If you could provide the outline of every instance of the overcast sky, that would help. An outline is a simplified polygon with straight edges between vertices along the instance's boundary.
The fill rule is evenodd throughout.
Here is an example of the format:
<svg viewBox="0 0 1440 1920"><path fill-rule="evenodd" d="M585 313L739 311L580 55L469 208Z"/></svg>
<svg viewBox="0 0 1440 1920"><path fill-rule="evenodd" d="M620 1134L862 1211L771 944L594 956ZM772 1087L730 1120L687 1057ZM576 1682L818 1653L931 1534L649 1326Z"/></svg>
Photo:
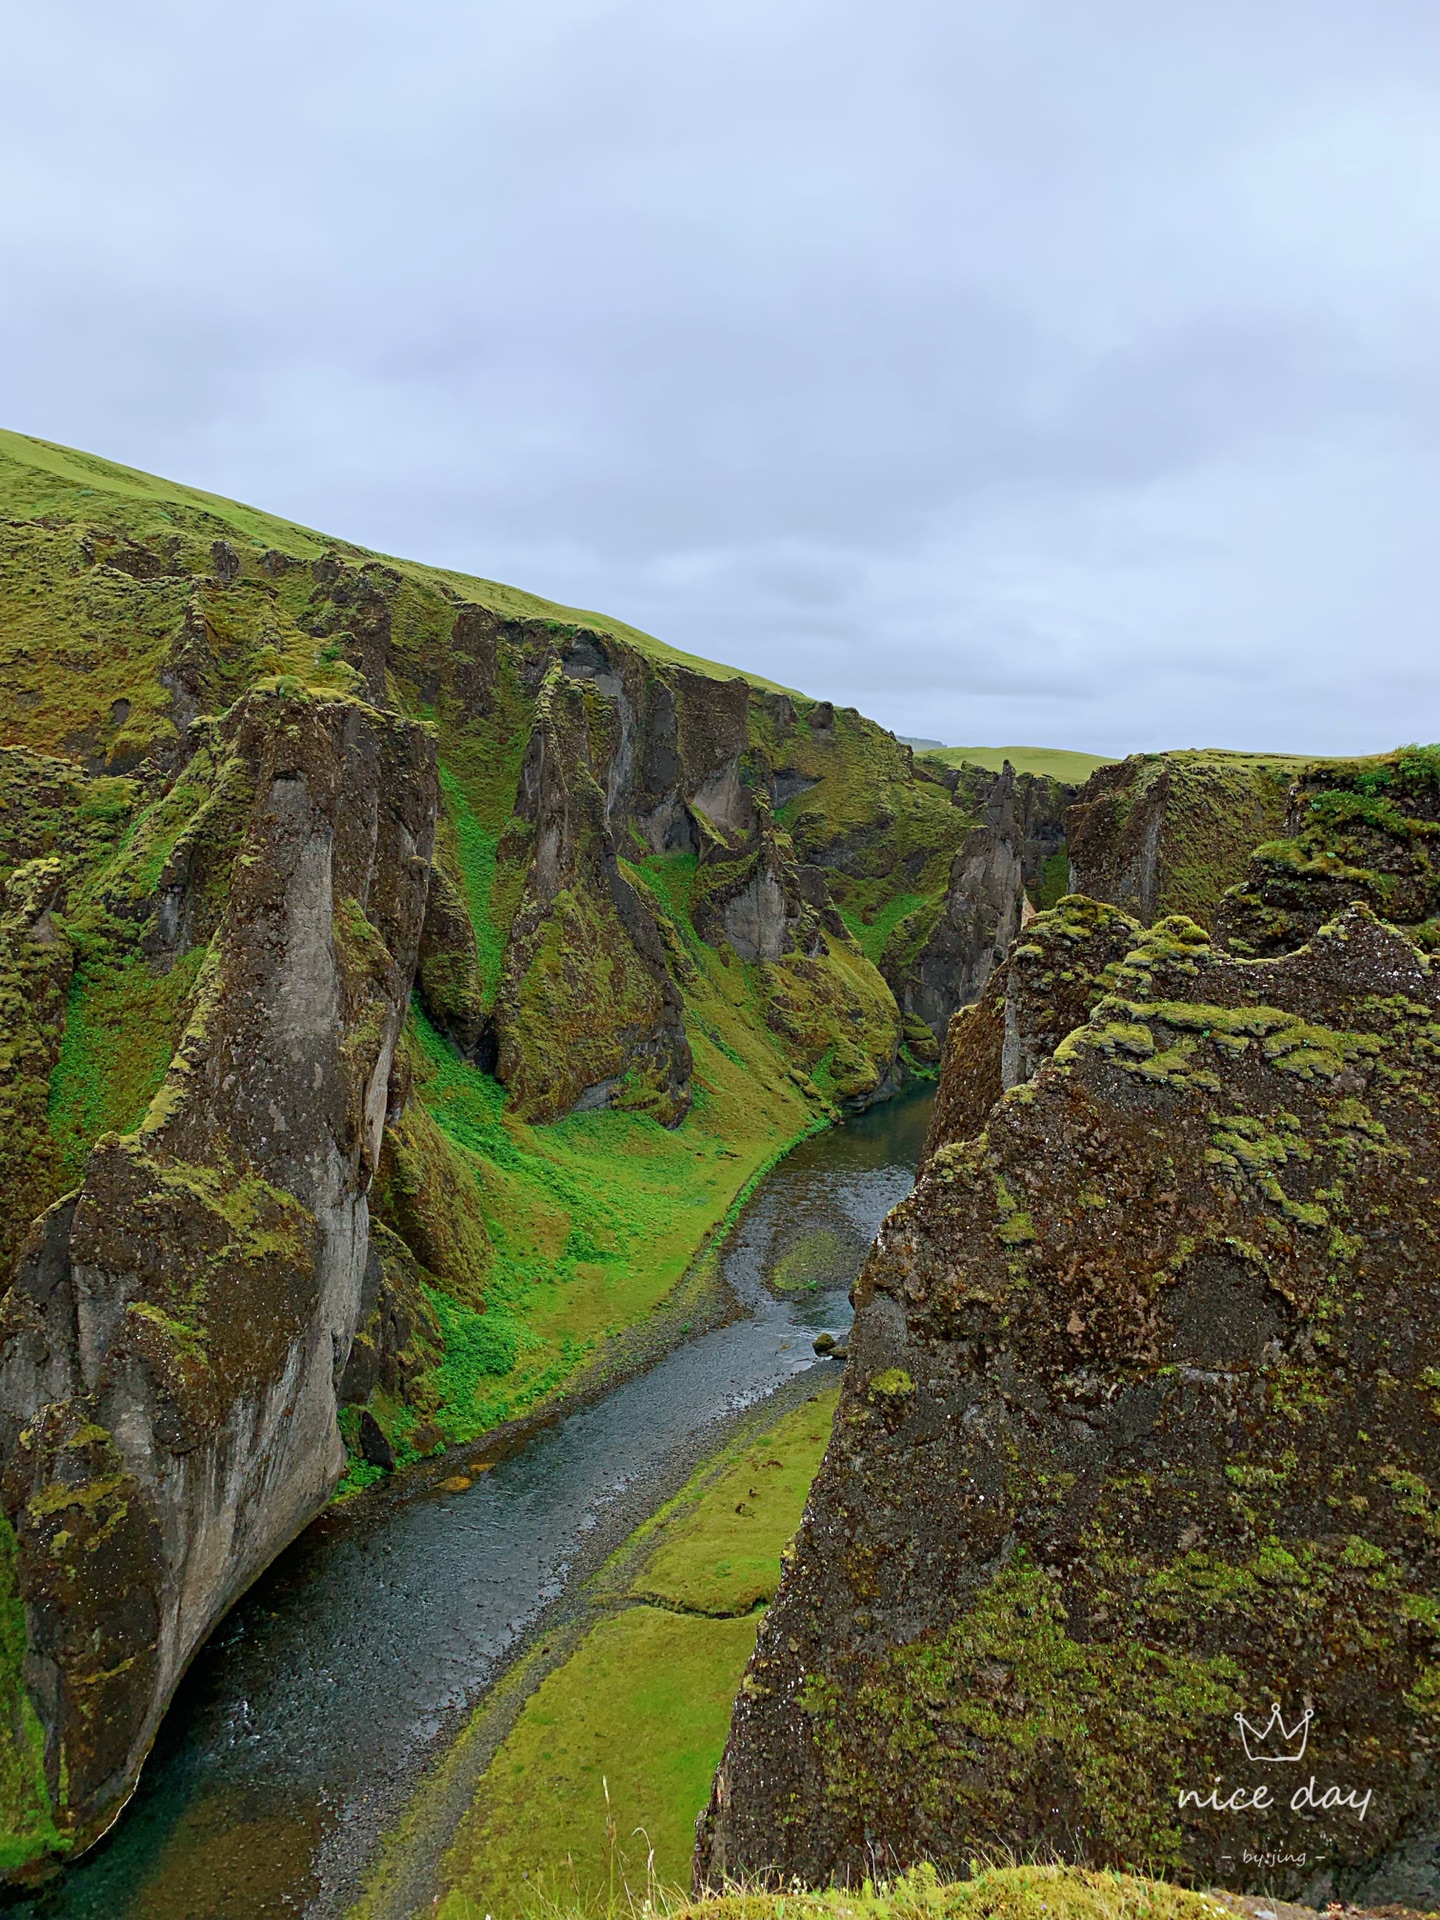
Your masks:
<svg viewBox="0 0 1440 1920"><path fill-rule="evenodd" d="M1434 0L266 0L221 6L201 0L9 0L4 37L6 424L238 497L362 543L512 582L865 710L897 730L962 744L1041 743L1112 752L1190 744L1350 752L1440 736L1440 9Z"/></svg>

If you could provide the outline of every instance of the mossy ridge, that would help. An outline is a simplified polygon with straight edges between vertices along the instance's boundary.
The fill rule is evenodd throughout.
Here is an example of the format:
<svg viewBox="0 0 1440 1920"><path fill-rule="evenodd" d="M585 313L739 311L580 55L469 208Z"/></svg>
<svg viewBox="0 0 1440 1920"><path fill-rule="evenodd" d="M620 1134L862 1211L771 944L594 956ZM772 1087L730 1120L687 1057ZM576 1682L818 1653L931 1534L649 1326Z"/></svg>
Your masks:
<svg viewBox="0 0 1440 1920"><path fill-rule="evenodd" d="M1244 874L1253 847L1282 830L1290 786L1314 762L1302 756L1254 754L1211 749L1133 755L1094 772L1066 817L1068 853L1076 891L1115 904L1147 922L1178 912L1211 925L1224 892Z"/></svg>
<svg viewBox="0 0 1440 1920"><path fill-rule="evenodd" d="M870 929L885 914L887 933L899 916L891 904L898 898L919 899L944 896L950 865L974 819L973 809L955 804L945 787L911 777L911 752L853 710L817 704L824 725L815 725L816 702L798 709L794 729L761 728L761 739L777 765L784 767L799 789L777 809L777 823L788 832L799 860L828 870L832 895L866 954L874 960L887 935L861 935L856 924Z"/></svg>
<svg viewBox="0 0 1440 1920"><path fill-rule="evenodd" d="M704 1803L735 1689L753 1644L759 1608L774 1594L784 1547L795 1530L827 1437L837 1395L832 1388L779 1417L750 1423L744 1435L695 1472L688 1483L615 1554L593 1584L598 1603L612 1610L590 1627L572 1653L541 1682L493 1759L442 1868L442 1915L465 1913L470 1900L502 1913L518 1887L530 1897L604 1898L612 1864L642 1882L649 1880L674 1887L687 1879L695 1816Z"/></svg>
<svg viewBox="0 0 1440 1920"><path fill-rule="evenodd" d="M1226 893L1217 927L1231 951L1260 958L1295 949L1346 904L1362 901L1381 917L1402 927L1421 947L1440 951L1440 747L1409 746L1387 755L1356 761L1318 762L1303 770L1291 796L1283 835L1256 846L1247 876Z"/></svg>
<svg viewBox="0 0 1440 1920"><path fill-rule="evenodd" d="M93 1143L105 1132L129 1133L137 1128L165 1078L193 1010L210 940L224 913L230 872L254 799L251 777L232 742L200 724L195 750L180 777L152 798L137 783L124 782L133 810L119 811L121 795L106 792L121 783L100 779L96 799L110 813L108 841L93 842L87 858L73 862L60 898L63 930L74 956L59 1047L48 1087L48 1117L64 1180L76 1182ZM165 895L184 883L184 926L166 925Z"/></svg>
<svg viewBox="0 0 1440 1920"><path fill-rule="evenodd" d="M474 601L504 618L549 620L607 631L655 658L716 679L745 678L757 687L777 684L686 653L629 626L484 579L377 554L237 502L87 454L0 429L0 512L27 523L45 518L64 526L98 523L116 529L128 544L167 544L176 562L206 558L216 540L238 543L240 567L262 580L263 557L274 554L270 573L285 575L284 561L309 563L332 551L352 563L377 563L408 580L431 585L457 600Z"/></svg>

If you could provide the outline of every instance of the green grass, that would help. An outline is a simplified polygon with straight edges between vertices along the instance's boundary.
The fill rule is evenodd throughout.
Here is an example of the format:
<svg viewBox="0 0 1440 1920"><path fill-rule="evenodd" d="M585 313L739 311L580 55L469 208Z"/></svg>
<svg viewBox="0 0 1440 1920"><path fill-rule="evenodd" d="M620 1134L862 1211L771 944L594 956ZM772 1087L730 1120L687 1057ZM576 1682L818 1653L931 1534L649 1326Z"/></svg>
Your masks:
<svg viewBox="0 0 1440 1920"><path fill-rule="evenodd" d="M640 1881L635 1887L618 1871L613 1893L583 1898L558 1875L547 1886L521 1880L487 1905L465 1894L452 1895L440 1912L443 1920L601 1920L755 1920L1223 1920L1254 1911L1234 1896L1197 1891L1138 1875L1050 1863L993 1865L977 1858L967 1879L947 1882L925 1863L897 1876L847 1888L769 1890L741 1884L716 1895L692 1898L683 1886Z"/></svg>
<svg viewBox="0 0 1440 1920"><path fill-rule="evenodd" d="M66 1182L78 1181L92 1143L105 1132L129 1133L137 1128L165 1075L175 1048L181 1011L204 957L204 949L196 948L163 976L154 975L143 959L133 957L79 967L70 991L63 1042L50 1082L49 1115L51 1131L61 1154Z"/></svg>
<svg viewBox="0 0 1440 1920"><path fill-rule="evenodd" d="M709 1614L739 1614L773 1598L779 1578L779 1551L797 1530L809 1488L828 1442L839 1389L831 1389L783 1417L774 1427L749 1443L718 1474L708 1466L650 1526L655 1548L631 1587L637 1598L655 1599Z"/></svg>
<svg viewBox="0 0 1440 1920"><path fill-rule="evenodd" d="M16 1540L9 1522L0 1515L0 1721L10 1736L0 1742L0 1872L12 1871L48 1851L63 1850L65 1843L54 1826L43 1770L43 1733L22 1678L26 1641L24 1607L16 1587Z"/></svg>
<svg viewBox="0 0 1440 1920"><path fill-rule="evenodd" d="M624 1594L630 1603L592 1627L569 1658L542 1681L494 1758L443 1871L450 1890L439 1911L444 1920L475 1910L500 1915L516 1898L604 1906L621 1888L686 1882L696 1816L706 1802L728 1729L731 1707L757 1631L760 1608L775 1594L783 1545L793 1536L825 1445L838 1395L831 1389L710 1461L617 1559L639 1563Z"/></svg>
<svg viewBox="0 0 1440 1920"><path fill-rule="evenodd" d="M968 763L998 773L1007 759L1017 772L1044 775L1068 784L1081 785L1098 767L1115 763L1115 757L1054 748L1015 746L1001 747L950 747L928 750L921 756L954 768Z"/></svg>
<svg viewBox="0 0 1440 1920"><path fill-rule="evenodd" d="M886 900L867 922L849 905L840 909L846 927L872 964L878 964L891 934L903 919L927 903L931 896L922 893L906 892Z"/></svg>
<svg viewBox="0 0 1440 1920"><path fill-rule="evenodd" d="M773 1064L766 1081L753 1074L754 1047L729 1053L696 1032L697 1067L705 1080L688 1120L670 1131L643 1113L605 1110L534 1128L506 1112L500 1085L455 1054L416 1009L410 1025L420 1096L479 1192L480 1205L494 1248L494 1263L484 1278L484 1312L439 1291L431 1293L446 1335L447 1355L434 1378L444 1401L440 1425L450 1441L466 1441L537 1404L597 1352L607 1336L644 1320L675 1289L706 1237L722 1227L752 1183L817 1121L802 1097Z"/></svg>
<svg viewBox="0 0 1440 1920"><path fill-rule="evenodd" d="M594 1900L609 1893L612 1863L618 1877L643 1890L652 1852L656 1878L672 1886L684 1880L696 1814L705 1803L728 1727L734 1694L755 1641L756 1619L704 1620L638 1605L594 1628L565 1667L542 1683L491 1768L484 1787L485 1823L465 1885L438 1908L442 1920L466 1911L466 1898L492 1913L508 1889L529 1885L538 1894Z"/></svg>
<svg viewBox="0 0 1440 1920"><path fill-rule="evenodd" d="M477 817L459 776L443 760L438 771L449 820L453 823L465 897L476 936L476 944L486 1004L492 1004L503 958L503 942L493 920L492 907L497 871L498 832L488 830Z"/></svg>

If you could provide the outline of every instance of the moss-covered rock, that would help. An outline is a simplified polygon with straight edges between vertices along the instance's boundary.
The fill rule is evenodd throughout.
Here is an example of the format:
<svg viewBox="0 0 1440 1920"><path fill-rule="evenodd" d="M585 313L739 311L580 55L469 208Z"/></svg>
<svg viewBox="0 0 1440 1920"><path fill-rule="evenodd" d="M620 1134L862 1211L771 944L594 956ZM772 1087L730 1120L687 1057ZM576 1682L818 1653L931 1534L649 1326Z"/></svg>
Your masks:
<svg viewBox="0 0 1440 1920"><path fill-rule="evenodd" d="M360 1316L367 1254L367 1200L388 1112L391 1064L417 957L437 803L433 747L417 726L350 700L276 689L251 693L200 738L187 779L161 791L108 862L72 881L68 923L79 954L59 1063L50 1078L57 1146L80 1139L79 1187L33 1225L0 1313L0 1497L17 1540L16 1585L25 1610L24 1684L41 1729L51 1837L31 1823L37 1846L83 1846L106 1826L129 1789L189 1655L231 1601L330 1495L344 1465L335 1389ZM94 1116L114 1113L126 1127L84 1147ZM145 993L151 992L159 1051L150 1068ZM147 1037L137 1055L127 1018Z"/></svg>
<svg viewBox="0 0 1440 1920"><path fill-rule="evenodd" d="M1423 946L1440 948L1440 747L1407 747L1392 754L1359 761L1318 764L1304 772L1290 793L1284 837L1256 848L1246 875L1221 901L1216 925L1219 936L1234 952L1265 957L1296 948L1345 905L1362 900L1382 918L1406 928Z"/></svg>
<svg viewBox="0 0 1440 1920"><path fill-rule="evenodd" d="M1222 954L1193 920L1165 919L1116 962L1105 942L1128 929L1098 909L1066 903L1087 960L1066 990L1099 997L1087 1019L975 1123L980 1102L951 1101L913 1196L887 1220L857 1287L851 1356L834 1437L741 1694L696 1863L701 1880L741 1874L819 1884L893 1864L1035 1849L1099 1864L1148 1863L1197 1882L1434 1905L1440 1750L1433 1704L1440 1667L1440 1428L1432 1352L1440 1319L1440 983L1417 947L1357 905L1292 954L1259 963ZM957 1020L946 1076L961 1072L970 1039L993 1057L1004 1023L985 1004ZM1069 946L1056 917L1014 971L1045 967Z"/></svg>
<svg viewBox="0 0 1440 1920"><path fill-rule="evenodd" d="M1140 924L1117 908L1079 896L1065 896L1055 908L1030 920L998 971L992 975L978 1003L957 1013L951 1020L925 1157L943 1142L979 1132L996 1101L1010 1088L1028 1080L1072 1030L1086 1022L1118 965L1139 939Z"/></svg>
<svg viewBox="0 0 1440 1920"><path fill-rule="evenodd" d="M1210 750L1139 754L1095 770L1067 814L1068 890L1117 905L1147 924L1167 914L1182 913L1211 926L1223 892L1244 876L1253 848L1282 830L1290 786L1309 763L1301 757Z"/></svg>

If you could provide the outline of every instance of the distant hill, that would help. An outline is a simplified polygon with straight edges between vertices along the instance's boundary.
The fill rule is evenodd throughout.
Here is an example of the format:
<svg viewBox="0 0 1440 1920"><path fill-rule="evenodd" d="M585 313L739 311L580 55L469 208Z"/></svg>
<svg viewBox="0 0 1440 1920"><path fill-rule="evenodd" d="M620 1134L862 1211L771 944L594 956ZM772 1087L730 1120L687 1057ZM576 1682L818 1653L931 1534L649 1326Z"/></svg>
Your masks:
<svg viewBox="0 0 1440 1920"><path fill-rule="evenodd" d="M925 757L955 768L966 763L998 772L1007 758L1017 772L1041 774L1075 785L1081 784L1100 766L1113 764L1115 758L1056 748L1013 746L997 747L947 747L926 752Z"/></svg>

